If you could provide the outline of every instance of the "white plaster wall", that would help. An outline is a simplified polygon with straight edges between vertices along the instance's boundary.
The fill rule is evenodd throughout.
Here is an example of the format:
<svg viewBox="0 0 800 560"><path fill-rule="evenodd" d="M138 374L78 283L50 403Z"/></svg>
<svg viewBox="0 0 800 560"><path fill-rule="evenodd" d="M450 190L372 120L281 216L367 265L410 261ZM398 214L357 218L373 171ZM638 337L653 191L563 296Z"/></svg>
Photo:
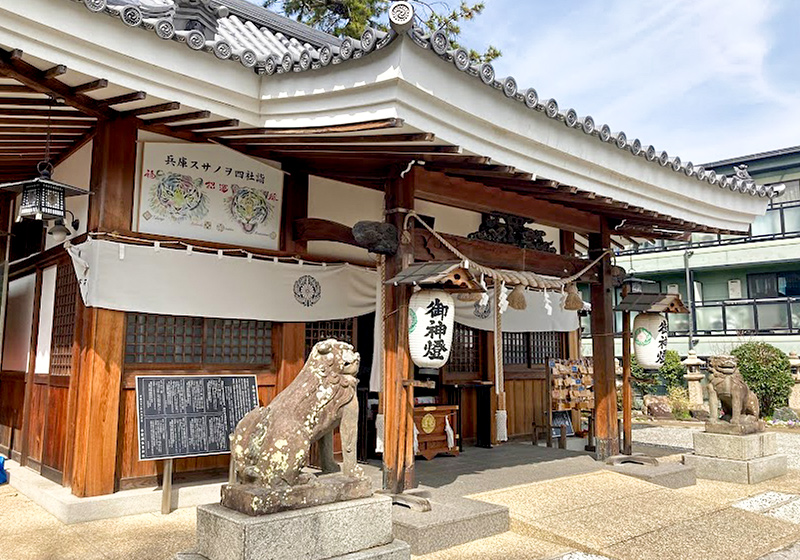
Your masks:
<svg viewBox="0 0 800 560"><path fill-rule="evenodd" d="M38 333L36 352L35 367L34 372L38 374L49 374L50 358L54 313L54 305L55 295L57 266L52 266L43 270L41 294Z"/></svg>
<svg viewBox="0 0 800 560"><path fill-rule="evenodd" d="M92 142L89 142L55 168L53 175L54 179L63 183L88 190L90 185L91 167ZM78 230L73 231L71 223L72 217L67 213L65 224L72 233L67 240L87 232L89 195L84 195L65 198L66 208L71 211L80 222ZM49 249L57 244L50 235L46 235L45 250Z"/></svg>
<svg viewBox="0 0 800 560"><path fill-rule="evenodd" d="M352 227L356 222L364 220L383 221L384 194L379 191L319 177L311 177L309 183L309 200L308 213L309 217L331 220ZM434 227L438 231L463 236L478 230L481 220L480 213L450 207L422 200L415 200L415 208L418 214L435 217ZM366 250L334 242L320 241L311 241L308 245L309 253L328 257L344 259L373 260ZM558 248L558 230L537 225L535 227L546 231L548 241L553 241Z"/></svg>
<svg viewBox="0 0 800 560"><path fill-rule="evenodd" d="M30 342L33 314L36 277L34 273L29 275L9 282L2 364L2 369L6 371L27 371L30 348Z"/></svg>

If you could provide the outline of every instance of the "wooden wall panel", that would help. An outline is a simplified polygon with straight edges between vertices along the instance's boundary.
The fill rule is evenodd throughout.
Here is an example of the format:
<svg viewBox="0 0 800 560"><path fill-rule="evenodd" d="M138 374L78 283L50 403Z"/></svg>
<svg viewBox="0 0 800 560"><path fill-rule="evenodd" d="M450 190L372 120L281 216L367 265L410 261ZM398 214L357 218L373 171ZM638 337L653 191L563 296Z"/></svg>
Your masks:
<svg viewBox="0 0 800 560"><path fill-rule="evenodd" d="M462 440L474 440L477 436L477 391L472 387L467 387L462 390L461 410L462 424L461 428L462 432L461 434Z"/></svg>
<svg viewBox="0 0 800 560"><path fill-rule="evenodd" d="M30 411L28 437L28 457L37 463L41 463L43 446L43 437L45 421L45 414L47 405L48 389L47 385L34 383L30 396L31 400Z"/></svg>
<svg viewBox="0 0 800 560"><path fill-rule="evenodd" d="M544 425L546 416L546 400L545 381L536 379L506 380L505 389L507 395L508 415L508 428L509 436L525 436L532 434L532 425L535 421L537 425Z"/></svg>
<svg viewBox="0 0 800 560"><path fill-rule="evenodd" d="M56 387L50 386L49 390L44 431L43 465L63 473L65 461L66 442L65 438L66 430L68 387Z"/></svg>
<svg viewBox="0 0 800 560"><path fill-rule="evenodd" d="M20 373L2 373L0 377L0 453L8 455L14 448L18 453L21 446L20 438L22 425L25 387L24 375Z"/></svg>

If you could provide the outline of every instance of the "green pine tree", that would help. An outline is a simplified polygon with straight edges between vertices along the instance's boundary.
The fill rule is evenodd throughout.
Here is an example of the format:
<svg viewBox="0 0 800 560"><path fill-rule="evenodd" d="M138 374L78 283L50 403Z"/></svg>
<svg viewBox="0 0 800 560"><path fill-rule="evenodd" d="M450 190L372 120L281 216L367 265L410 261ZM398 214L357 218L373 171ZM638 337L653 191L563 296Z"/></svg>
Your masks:
<svg viewBox="0 0 800 560"><path fill-rule="evenodd" d="M276 10L297 21L337 36L342 35L359 38L368 26L387 31L386 14L393 0L264 0L264 6ZM460 23L474 19L485 9L484 1L471 4L463 0L452 10L446 2L440 1L411 0L422 26L432 32L441 29L447 32L454 45L460 48L457 39L461 32ZM483 53L470 49L470 57L479 62L489 62L501 56L501 51L490 44Z"/></svg>

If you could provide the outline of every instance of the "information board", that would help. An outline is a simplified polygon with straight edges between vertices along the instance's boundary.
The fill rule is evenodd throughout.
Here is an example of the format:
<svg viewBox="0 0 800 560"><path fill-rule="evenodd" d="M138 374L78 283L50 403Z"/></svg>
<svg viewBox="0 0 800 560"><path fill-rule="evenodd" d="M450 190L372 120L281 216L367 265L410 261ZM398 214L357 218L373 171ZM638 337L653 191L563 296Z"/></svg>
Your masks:
<svg viewBox="0 0 800 560"><path fill-rule="evenodd" d="M571 414L569 410L563 411L552 411L552 433L553 437L560 437L560 426L566 426L566 436L575 436L573 425L572 426Z"/></svg>
<svg viewBox="0 0 800 560"><path fill-rule="evenodd" d="M140 460L154 460L230 453L229 436L246 413L259 406L256 375L226 375L222 376L136 376L137 417Z"/></svg>

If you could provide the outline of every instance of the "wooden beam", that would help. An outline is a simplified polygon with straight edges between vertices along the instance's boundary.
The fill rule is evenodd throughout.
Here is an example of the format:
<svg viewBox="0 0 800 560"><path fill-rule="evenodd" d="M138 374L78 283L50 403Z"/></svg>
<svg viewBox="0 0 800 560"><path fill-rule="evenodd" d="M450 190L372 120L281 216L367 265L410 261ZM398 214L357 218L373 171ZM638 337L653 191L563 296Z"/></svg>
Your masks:
<svg viewBox="0 0 800 560"><path fill-rule="evenodd" d="M326 154L349 153L389 153L393 154L400 153L444 153L457 154L461 152L459 146L445 145L394 144L380 145L326 145L324 148L317 145L295 145L283 144L279 146L273 146L267 149L271 151L290 154L295 153L300 154L311 153Z"/></svg>
<svg viewBox="0 0 800 560"><path fill-rule="evenodd" d="M301 370L305 362L305 323L276 323L273 327L273 347L276 348L277 360L276 392L278 393L285 389L295 378Z"/></svg>
<svg viewBox="0 0 800 560"><path fill-rule="evenodd" d="M97 132L97 128L91 128L82 136L73 142L73 143L69 148L58 155L57 157L53 158L52 163L53 167L56 167L91 141L92 141Z"/></svg>
<svg viewBox="0 0 800 560"><path fill-rule="evenodd" d="M588 233L600 230L600 218L592 214L550 203L522 195L483 185L479 183L450 177L442 173L427 171L419 167L413 167L409 173L416 176L418 198L446 205L478 212L500 211L532 219L544 225L581 233Z"/></svg>
<svg viewBox="0 0 800 560"><path fill-rule="evenodd" d="M192 120L196 120L208 118L211 114L210 111L196 111L187 113L172 115L156 118L143 120L142 123L149 125L155 125Z"/></svg>
<svg viewBox="0 0 800 560"><path fill-rule="evenodd" d="M96 119L89 117L64 119L57 116L49 119L45 118L12 117L0 116L0 125L40 125L46 127L50 126L54 127L67 126L84 126L91 127L96 123Z"/></svg>
<svg viewBox="0 0 800 560"><path fill-rule="evenodd" d="M408 152L390 152L382 153L360 152L341 152L334 150L320 150L304 152L291 151L280 148L261 150L248 149L246 153L256 156L280 161L286 158L293 158L311 163L312 165L317 162L340 162L344 159L356 161L363 160L383 161L388 164L392 163L405 164L415 161L432 161L445 162L468 161L479 163L489 161L489 157L467 155L440 153Z"/></svg>
<svg viewBox="0 0 800 560"><path fill-rule="evenodd" d="M225 128L238 126L239 122L237 119L222 119L224 120L219 120L204 122L192 123L181 125L177 125L169 126L170 129L174 131L192 131L205 130L217 128Z"/></svg>
<svg viewBox="0 0 800 560"><path fill-rule="evenodd" d="M7 116L15 116L34 117L39 116L43 117L74 118L85 118L88 116L70 107L65 107L62 105L54 105L52 109L22 108L14 108L0 107L0 115Z"/></svg>
<svg viewBox="0 0 800 560"><path fill-rule="evenodd" d="M408 303L411 292L410 287L405 285L384 285L385 308L384 323L384 374L382 394L384 421L383 488L391 493L400 493L415 486L413 440L413 387L404 383L414 377L414 371L408 348ZM406 214L396 210L414 209L416 175L408 175L404 178L387 182L385 193L386 221L402 231ZM398 252L385 260L385 280L394 276L413 260L413 245L401 242Z"/></svg>
<svg viewBox="0 0 800 560"><path fill-rule="evenodd" d="M347 124L318 127L297 127L291 128L281 127L269 128L265 127L259 128L248 128L229 131L220 131L205 133L206 137L221 137L226 138L240 136L256 136L284 134L330 134L335 133L358 132L372 130L378 130L390 128L398 128L403 126L403 119L391 118Z"/></svg>
<svg viewBox="0 0 800 560"><path fill-rule="evenodd" d="M145 99L147 96L146 92L142 91L136 91L104 99L99 99L95 100L99 107L105 107L137 101Z"/></svg>
<svg viewBox="0 0 800 560"><path fill-rule="evenodd" d="M55 105L51 98L45 97L40 98L26 97L0 97L0 105L24 106L41 107L46 107L51 104Z"/></svg>
<svg viewBox="0 0 800 560"><path fill-rule="evenodd" d="M232 140L227 143L231 146L246 145L250 146L263 145L326 144L351 144L374 143L405 142L432 142L436 137L430 133L406 133L404 134L387 134L383 135L375 134L370 135L348 136L299 135L295 134Z"/></svg>
<svg viewBox="0 0 800 560"><path fill-rule="evenodd" d="M3 126L0 129L0 134L9 135L6 133L38 133L47 136L47 132L48 130L46 126L13 126L9 127ZM56 128L51 128L49 133L53 136L61 136L80 135L86 131L87 127L54 127Z"/></svg>
<svg viewBox="0 0 800 560"><path fill-rule="evenodd" d="M98 79L77 86L72 88L72 92L75 94L84 93L101 89L108 87L108 79Z"/></svg>
<svg viewBox="0 0 800 560"><path fill-rule="evenodd" d="M143 107L123 112L121 116L137 116L170 111L180 109L180 103L176 102L167 102L159 104Z"/></svg>
<svg viewBox="0 0 800 560"><path fill-rule="evenodd" d="M599 264L600 282L591 285L591 317L592 351L594 374L596 458L599 462L619 453L619 441L616 396L616 377L614 353L614 289L612 281L612 272L611 255L606 255ZM589 234L589 258L594 259L610 248L610 230L604 222L600 233Z"/></svg>
<svg viewBox="0 0 800 560"><path fill-rule="evenodd" d="M581 258L527 249L447 234L440 233L444 239L455 247L472 261L488 267L534 272L538 274L564 277L573 275L588 265L590 261ZM417 261L448 260L458 258L426 230L419 228L414 232L414 256ZM581 282L598 282L600 277L594 269L586 273L580 278Z"/></svg>
<svg viewBox="0 0 800 560"><path fill-rule="evenodd" d="M46 70L42 73L43 78L48 79L54 78L61 75L65 74L67 71L67 67L62 64L58 64Z"/></svg>
<svg viewBox="0 0 800 560"><path fill-rule="evenodd" d="M33 91L25 85L18 84L0 84L0 93L30 93Z"/></svg>
<svg viewBox="0 0 800 560"><path fill-rule="evenodd" d="M351 228L343 224L328 220L316 218L304 218L302 219L295 219L292 224L294 238L298 241L304 242L320 240L337 242L354 246L359 246L356 242Z"/></svg>

